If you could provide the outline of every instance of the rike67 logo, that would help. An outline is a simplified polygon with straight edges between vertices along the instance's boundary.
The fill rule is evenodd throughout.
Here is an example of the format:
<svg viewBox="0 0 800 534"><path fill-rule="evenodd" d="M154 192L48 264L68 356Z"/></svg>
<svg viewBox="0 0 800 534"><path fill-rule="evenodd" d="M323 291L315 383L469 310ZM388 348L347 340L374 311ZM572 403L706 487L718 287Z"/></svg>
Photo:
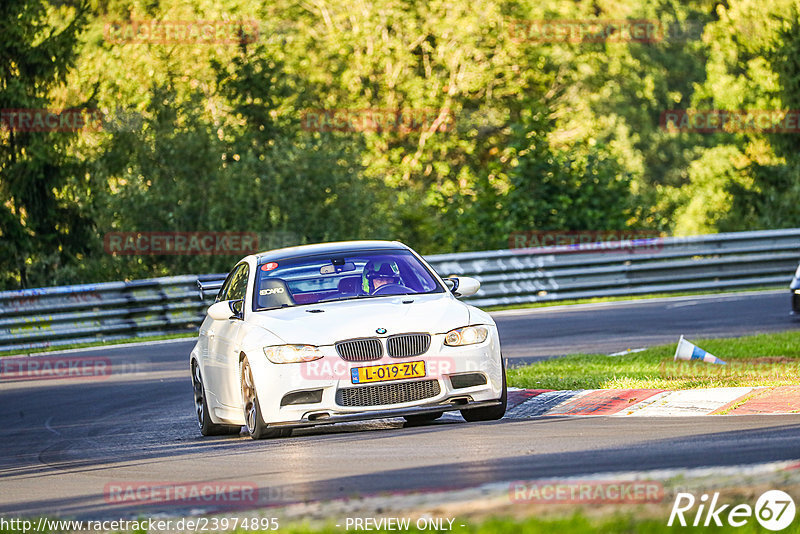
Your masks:
<svg viewBox="0 0 800 534"><path fill-rule="evenodd" d="M781 490L771 490L762 494L757 500L754 508L747 504L720 504L719 499L720 495L716 491L711 497L704 493L698 500L693 494L681 492L677 494L667 525L693 526L697 527L722 526L740 527L745 525L754 518L763 528L773 531L780 531L791 525L795 517L796 511L795 504L791 496Z"/></svg>

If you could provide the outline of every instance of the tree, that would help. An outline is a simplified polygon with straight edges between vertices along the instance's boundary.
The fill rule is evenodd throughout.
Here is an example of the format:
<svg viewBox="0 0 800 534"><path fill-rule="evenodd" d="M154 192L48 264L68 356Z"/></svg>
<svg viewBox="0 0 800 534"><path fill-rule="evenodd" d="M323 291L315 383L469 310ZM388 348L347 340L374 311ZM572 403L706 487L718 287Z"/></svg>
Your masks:
<svg viewBox="0 0 800 534"><path fill-rule="evenodd" d="M41 119L45 113L74 108L73 118L92 102L67 102L54 96L54 92L63 87L78 53L78 37L88 20L88 4L81 2L75 7L61 6L57 17L43 0L4 0L0 6L0 108L4 113L4 123L0 132L0 194L3 202L0 208L0 283L7 287L49 285L62 280L59 270L81 260L91 239L93 225L85 212L88 192L83 160L68 151L76 131L36 131L50 127L35 127L10 110L29 110ZM63 17L67 22L56 23ZM74 120L69 129L75 128Z"/></svg>
<svg viewBox="0 0 800 534"><path fill-rule="evenodd" d="M736 129L707 136L715 145L703 149L690 174L690 183L680 194L686 207L678 210L680 233L748 230L799 226L800 222L800 160L797 130L780 133L761 132L758 127L747 130ZM780 116L784 112L795 113L800 107L800 65L797 60L800 44L799 3L795 0L782 0L766 5L756 0L738 0L717 8L719 20L711 25L706 33L710 43L706 80L692 96L693 107L700 109L718 109L739 112L773 112ZM712 201L702 208L700 198Z"/></svg>

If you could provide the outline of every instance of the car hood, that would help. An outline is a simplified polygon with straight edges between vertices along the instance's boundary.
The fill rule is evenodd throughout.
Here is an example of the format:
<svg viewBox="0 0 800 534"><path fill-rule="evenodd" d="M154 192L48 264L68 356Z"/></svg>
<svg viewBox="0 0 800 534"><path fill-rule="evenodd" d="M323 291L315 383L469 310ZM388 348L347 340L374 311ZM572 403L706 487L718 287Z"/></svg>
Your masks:
<svg viewBox="0 0 800 534"><path fill-rule="evenodd" d="M251 313L248 321L271 332L288 344L330 345L341 340L413 332L444 333L452 329L469 324L469 310L467 306L449 296L436 294L390 297L322 303ZM376 329L386 329L385 334L377 334ZM311 310L323 310L318 313Z"/></svg>

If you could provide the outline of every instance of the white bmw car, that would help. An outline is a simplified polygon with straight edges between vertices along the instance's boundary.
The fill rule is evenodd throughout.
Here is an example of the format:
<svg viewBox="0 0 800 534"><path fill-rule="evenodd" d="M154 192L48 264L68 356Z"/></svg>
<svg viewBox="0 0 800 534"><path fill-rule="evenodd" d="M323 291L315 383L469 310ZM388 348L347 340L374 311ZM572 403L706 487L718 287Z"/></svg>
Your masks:
<svg viewBox="0 0 800 534"><path fill-rule="evenodd" d="M190 357L197 417L202 435L238 433L243 425L254 439L289 435L293 428L349 421L402 416L411 423L431 422L447 411L458 410L467 421L499 420L506 413L506 380L496 325L488 314L456 299L476 293L480 282L466 277L443 279L414 251L399 242L356 241L291 247L247 256L235 266L223 283L200 284L202 289L220 288L215 304L209 307Z"/></svg>

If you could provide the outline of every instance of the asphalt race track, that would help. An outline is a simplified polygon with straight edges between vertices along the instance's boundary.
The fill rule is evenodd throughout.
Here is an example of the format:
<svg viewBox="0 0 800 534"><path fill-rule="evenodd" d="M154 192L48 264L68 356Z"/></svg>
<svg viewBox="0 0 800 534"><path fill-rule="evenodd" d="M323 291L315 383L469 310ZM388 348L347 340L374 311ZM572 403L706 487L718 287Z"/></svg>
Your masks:
<svg viewBox="0 0 800 534"><path fill-rule="evenodd" d="M7 516L49 516L89 518L112 518L158 514L183 515L216 509L170 503L118 503L109 498L109 484L211 481L254 483L259 489L259 506L396 491L470 487L486 483L644 469L721 466L800 459L800 415L670 418L560 417L513 419L477 424L448 420L425 426L404 428L400 419L305 429L288 438L256 442L244 437L201 438L196 427L187 362L191 341L83 350L70 356L109 358L112 375L95 379L11 380L0 376L0 489L0 514ZM690 339L800 329L800 321L788 316L788 291L730 296L698 297L619 304L497 313L505 356L517 361L581 352L610 352L675 341L681 333Z"/></svg>

